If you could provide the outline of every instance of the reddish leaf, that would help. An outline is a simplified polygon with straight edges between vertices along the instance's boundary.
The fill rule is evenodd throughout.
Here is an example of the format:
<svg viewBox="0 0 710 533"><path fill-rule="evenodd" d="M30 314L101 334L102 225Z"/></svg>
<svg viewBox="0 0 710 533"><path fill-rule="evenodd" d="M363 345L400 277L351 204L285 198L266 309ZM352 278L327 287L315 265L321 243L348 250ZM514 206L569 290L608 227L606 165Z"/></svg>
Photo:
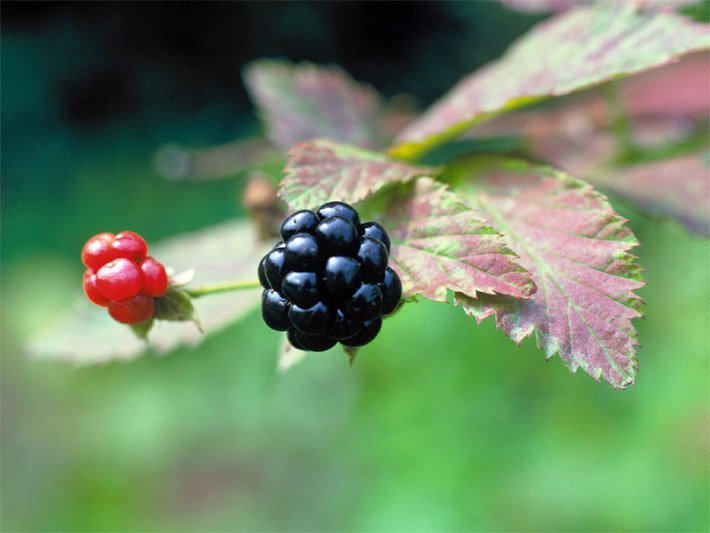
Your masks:
<svg viewBox="0 0 710 533"><path fill-rule="evenodd" d="M698 116L706 119L710 105L708 90L710 84L710 71L708 67L708 55L706 51L685 56L680 61L625 79L621 87L622 96L625 109L633 117L649 115L688 117Z"/></svg>
<svg viewBox="0 0 710 533"><path fill-rule="evenodd" d="M506 236L510 246L520 257L520 264L532 273L539 290L527 301L483 296L477 300L459 296L465 310L479 321L494 314L497 323L517 344L535 331L538 343L549 359L557 353L573 373L580 367L597 380L602 377L614 387L621 389L634 382L637 369L636 354L637 336L631 320L641 316L642 301L633 291L643 286L639 268L627 251L638 243L623 219L614 213L605 198L585 183L545 169L528 169L510 166L511 170L492 172L474 181L476 193L468 196L469 202Z"/></svg>
<svg viewBox="0 0 710 533"><path fill-rule="evenodd" d="M148 336L149 343L140 342L129 328L113 321L104 309L91 305L82 297L52 328L30 341L26 349L29 355L40 358L63 360L82 364L101 363L117 359L134 359L150 348L161 354L167 353L182 345L198 345L205 337L193 322L171 322L156 320ZM163 263L179 272L192 268L196 270L195 283L215 283L241 278L255 278L258 259L266 251L265 246L257 241L251 224L245 221L232 221L190 234L178 236L151 247L151 253ZM197 316L205 333L215 332L244 316L260 303L261 289L252 289L231 293L217 294L193 300ZM77 282L77 293L81 292L80 278Z"/></svg>
<svg viewBox="0 0 710 533"><path fill-rule="evenodd" d="M505 5L511 9L520 11L536 13L539 12L561 12L583 4L590 4L594 0L499 0Z"/></svg>
<svg viewBox="0 0 710 533"><path fill-rule="evenodd" d="M390 183L405 182L419 176L431 175L435 174L435 169L407 164L388 158L384 155L325 140L318 140L300 144L291 150L289 160L284 170L285 175L278 195L294 209L312 208L330 200L337 200L354 203L359 201Z"/></svg>
<svg viewBox="0 0 710 533"><path fill-rule="evenodd" d="M390 262L401 278L405 299L420 295L436 301L446 301L448 290L462 293L474 298L479 293L510 295L519 298L527 298L536 290L529 273L517 264L517 257L506 247L504 238L490 227L469 207L443 185L428 178L419 178L408 191L396 195L388 202L387 211L381 221L390 234L392 245Z"/></svg>
<svg viewBox="0 0 710 533"><path fill-rule="evenodd" d="M188 180L192 181L216 179L235 175L256 167L282 161L284 157L283 150L264 137L256 137L237 140L223 145L199 149L187 149L175 144L166 145L160 148L154 155L154 165L157 172L167 179L176 180Z"/></svg>
<svg viewBox="0 0 710 533"><path fill-rule="evenodd" d="M632 76L618 83L625 113L634 119L654 119L660 117L675 118L681 126L684 119L705 118L710 110L708 91L710 84L710 74L707 54L703 52L689 55L678 62ZM496 117L466 133L465 137L476 138L498 136L521 136L534 140L567 137L577 138L581 143L597 129L609 128L612 113L609 107L609 99L599 87L560 101L554 108L542 110L523 110Z"/></svg>
<svg viewBox="0 0 710 533"><path fill-rule="evenodd" d="M670 215L677 219L691 231L710 237L710 165L706 154L696 154L680 158L620 168L612 172L598 172L590 176L590 181L601 186L610 191L632 201L648 212L660 215Z"/></svg>
<svg viewBox="0 0 710 533"><path fill-rule="evenodd" d="M355 82L347 73L337 66L321 67L308 63L294 65L288 62L272 60L260 60L247 66L244 73L245 84L266 125L270 139L286 149L297 143L317 138L326 138L367 148L375 148L382 145L379 128L380 96L369 86Z"/></svg>
<svg viewBox="0 0 710 533"><path fill-rule="evenodd" d="M592 4L596 0L499 0L504 4L512 9L527 12L561 12L585 4ZM689 4L693 4L697 0L635 0L637 4L645 8L664 9L678 9Z"/></svg>
<svg viewBox="0 0 710 533"><path fill-rule="evenodd" d="M610 192L625 197L641 208L652 213L671 216L679 220L690 230L705 235L709 235L708 194L709 169L701 156L690 156L668 161L619 168L614 161L620 150L619 142L610 130L610 111L607 98L599 91L589 91L555 109L540 111L523 111L499 117L472 131L472 135L522 135L526 137L533 152L543 160L573 175L580 176ZM694 54L675 64L643 73L625 80L619 87L629 116L633 143L638 148L652 151L661 146L680 143L697 128L694 117L706 118L710 105L707 96L707 88L710 83L706 54Z"/></svg>
<svg viewBox="0 0 710 533"><path fill-rule="evenodd" d="M635 73L671 62L683 54L710 46L710 35L705 25L694 23L669 11L645 11L630 3L605 2L597 5L573 9L542 23L513 45L502 59L467 77L420 118L404 130L397 139L399 145L392 149L393 154L407 158L414 157L451 138L487 118L548 96L563 95L622 76Z"/></svg>

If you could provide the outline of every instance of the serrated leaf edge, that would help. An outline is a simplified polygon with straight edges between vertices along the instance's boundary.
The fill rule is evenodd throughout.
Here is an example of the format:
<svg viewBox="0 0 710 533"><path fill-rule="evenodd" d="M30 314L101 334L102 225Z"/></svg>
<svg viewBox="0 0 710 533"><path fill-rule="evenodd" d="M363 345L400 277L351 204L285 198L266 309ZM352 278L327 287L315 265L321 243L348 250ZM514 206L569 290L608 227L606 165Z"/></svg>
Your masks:
<svg viewBox="0 0 710 533"><path fill-rule="evenodd" d="M601 204L601 210L611 215L609 223L624 225L629 221L614 212L605 195L596 190L586 181L572 177L561 171L544 167L554 172L550 174L570 186L583 189L585 194L589 194ZM628 332L616 327L631 339L631 346L626 356L630 362L628 373L623 371L609 358L609 363L624 379L618 383L607 382L615 389L622 390L635 383L636 375L639 370L635 346L639 346L637 330L633 329ZM475 308L476 300L461 292L456 292L453 305L461 305L466 314L475 318L478 324L490 316L495 316L496 329L503 329L502 318L494 308L482 311ZM524 328L514 329L508 336L518 345L534 332L536 340L536 346L544 352L546 361L559 354L558 342L548 342L544 349L542 345L544 339L540 331L531 324ZM629 268L629 275L621 277L639 282L639 286L632 290L637 290L646 284L642 274L643 268L636 263L637 257L625 251L614 254L614 259L621 261ZM560 358L565 366L574 376L580 367L598 383L602 375L602 368L590 368L583 358L573 356L569 362ZM645 318L645 301L636 295L628 302L613 300L637 312L636 318ZM629 249L640 244L631 231L626 238L620 241L629 244ZM520 306L520 300L506 295L495 295L515 306ZM473 206L484 211L482 206ZM605 352L607 348L600 343ZM467 306L467 299L472 305ZM557 286L561 293L566 294Z"/></svg>

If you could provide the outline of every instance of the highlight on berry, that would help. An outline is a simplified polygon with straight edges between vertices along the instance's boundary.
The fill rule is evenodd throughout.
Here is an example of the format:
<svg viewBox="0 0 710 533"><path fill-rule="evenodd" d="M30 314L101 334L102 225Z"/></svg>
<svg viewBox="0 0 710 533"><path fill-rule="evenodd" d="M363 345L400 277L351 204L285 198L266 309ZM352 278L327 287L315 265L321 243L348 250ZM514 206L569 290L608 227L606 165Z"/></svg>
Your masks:
<svg viewBox="0 0 710 533"><path fill-rule="evenodd" d="M168 290L169 282L165 268L160 262L147 255L148 248L143 238L134 232L125 231L115 235L111 233L100 233L89 239L84 246L81 255L82 261L87 268L83 278L83 288L88 299L96 305L107 308L111 317L117 321L126 324L140 324L152 319L155 311L155 298L164 296Z"/></svg>
<svg viewBox="0 0 710 533"><path fill-rule="evenodd" d="M357 210L345 203L335 201L323 204L316 212L308 210L297 211L286 218L280 229L282 240L260 260L257 277L264 288L262 299L262 315L265 322L272 330L287 331L288 341L296 348L308 351L325 351L339 342L346 347L359 347L371 342L381 330L382 317L396 310L402 295L402 285L396 272L389 265L390 239L385 229L376 222L361 223Z"/></svg>

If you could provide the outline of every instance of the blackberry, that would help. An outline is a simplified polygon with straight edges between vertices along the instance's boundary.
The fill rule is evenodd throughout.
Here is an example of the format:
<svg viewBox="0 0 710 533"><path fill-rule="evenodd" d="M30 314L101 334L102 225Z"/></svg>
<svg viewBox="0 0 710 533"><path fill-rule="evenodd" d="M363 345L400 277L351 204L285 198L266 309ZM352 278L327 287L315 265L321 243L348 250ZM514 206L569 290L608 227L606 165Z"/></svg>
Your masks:
<svg viewBox="0 0 710 533"><path fill-rule="evenodd" d="M397 309L402 293L402 284L397 274L388 264L391 242L385 230L378 222L361 222L357 210L342 202L328 202L315 211L303 210L291 214L281 226L281 241L261 259L258 268L259 279L264 288L262 303L262 315L267 325L273 329L288 332L288 340L295 348L312 351L325 351L339 342L347 347L359 347L371 342L380 331L383 316Z"/></svg>
<svg viewBox="0 0 710 533"><path fill-rule="evenodd" d="M324 204L320 206L316 213L320 220L336 216L350 221L357 227L360 223L359 215L353 207L343 202L332 201Z"/></svg>
<svg viewBox="0 0 710 533"><path fill-rule="evenodd" d="M292 236L298 233L309 233L313 231L320 220L313 212L306 210L302 210L294 213L287 217L281 226L280 233L284 241L288 241Z"/></svg>
<svg viewBox="0 0 710 533"><path fill-rule="evenodd" d="M362 237L357 255L357 259L361 264L362 276L363 280L370 282L379 282L383 280L389 257L386 247L381 241L368 237Z"/></svg>
<svg viewBox="0 0 710 533"><path fill-rule="evenodd" d="M385 246L389 254L391 247L391 243L388 234L380 224L376 222L367 222L362 224L360 228L360 232L362 236L370 237L377 240L381 241Z"/></svg>
<svg viewBox="0 0 710 533"><path fill-rule="evenodd" d="M282 292L283 296L293 303L303 307L309 307L315 304L319 299L320 295L317 275L313 272L298 272L294 271L288 273L284 278L282 284Z"/></svg>

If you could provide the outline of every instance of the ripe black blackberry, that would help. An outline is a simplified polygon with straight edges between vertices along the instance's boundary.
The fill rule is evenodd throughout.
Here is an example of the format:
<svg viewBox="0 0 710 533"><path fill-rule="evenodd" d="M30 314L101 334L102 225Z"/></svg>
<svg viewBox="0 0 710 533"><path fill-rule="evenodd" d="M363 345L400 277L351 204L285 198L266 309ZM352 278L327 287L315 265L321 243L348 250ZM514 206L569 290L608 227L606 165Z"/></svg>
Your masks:
<svg viewBox="0 0 710 533"><path fill-rule="evenodd" d="M281 227L282 240L260 261L258 269L259 279L265 290L262 301L262 315L267 325L273 329L288 332L288 339L295 348L323 352L339 342L348 347L362 346L372 341L379 332L382 322L381 317L394 311L401 299L402 287L396 272L388 267L390 239L383 227L375 222L361 223L357 210L342 202L328 202L315 211L302 210L288 216Z"/></svg>

